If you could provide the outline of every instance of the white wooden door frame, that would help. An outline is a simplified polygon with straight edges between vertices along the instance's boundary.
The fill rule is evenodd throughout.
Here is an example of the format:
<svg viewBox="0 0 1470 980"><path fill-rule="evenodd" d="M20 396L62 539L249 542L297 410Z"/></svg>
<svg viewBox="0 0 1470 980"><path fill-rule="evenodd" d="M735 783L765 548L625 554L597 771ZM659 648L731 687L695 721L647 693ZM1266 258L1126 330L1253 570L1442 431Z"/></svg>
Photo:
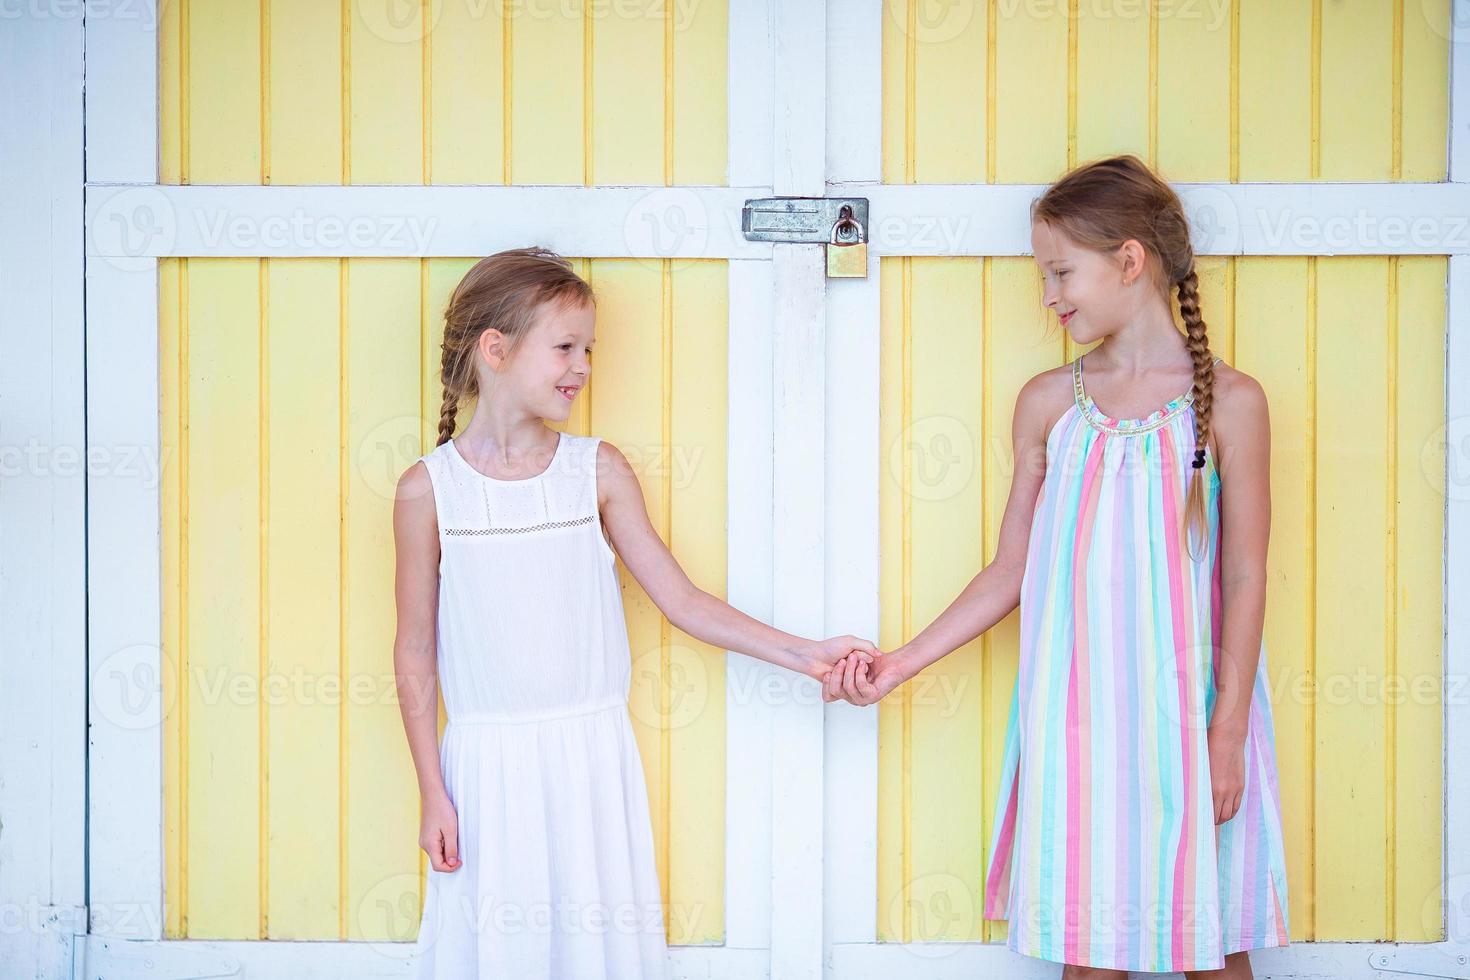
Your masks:
<svg viewBox="0 0 1470 980"><path fill-rule="evenodd" d="M73 940L85 923L85 695L86 687L85 495L82 266L82 25L77 19L32 14L45 7L8 11L0 25L0 235L0 568L0 825L0 976L59 975L71 961Z"/></svg>
<svg viewBox="0 0 1470 980"><path fill-rule="evenodd" d="M882 187L877 72L882 15L879 0L840 4L731 0L730 172L728 188L579 189L575 223L550 220L569 213L567 188L487 188L469 209L454 188L158 187L157 22L151 2L134 15L86 18L86 445L113 460L86 476L86 583L91 767L64 745L67 719L80 723L78 677L65 675L61 651L81 641L61 610L79 599L79 563L60 558L47 579L57 600L38 640L51 651L35 670L53 705L6 715L5 771L36 772L23 739L45 739L51 794L16 802L14 779L6 784L7 828L39 825L70 799L80 776L90 779L87 895L73 889L81 823L63 820L45 831L50 861L27 869L28 896L47 895L31 953L1 950L59 966L90 919L77 976L143 975L141 956L153 960L146 976L195 975L236 967L255 974L403 976L407 964L380 944L162 941L162 794L136 792L139 785L161 786L161 708L157 698L127 701L120 686L158 675L160 518L157 479L147 466L158 458L157 258L176 255L470 255L524 242L480 232L473 217L491 207L536 218L546 244L573 255L701 255L730 263L730 471L743 477L729 508L729 597L744 610L797 632L877 634L878 340L877 257L887 254L1025 254L1024 226L979 221L938 242L904 215L1021 214L1035 187ZM812 699L812 685L790 685L761 662L730 657L726 945L677 948L671 957L680 976L968 976L1005 966L1007 976L1051 976L1055 969L986 944L876 944L876 713ZM1382 223L1395 216L1470 213L1470 0L1454 0L1459 36L1452 49L1450 180L1440 184L1214 184L1182 186L1186 200L1236 215L1240 234L1204 244L1204 254L1335 254L1351 244L1286 242L1248 221L1255 203L1289 198L1298 217L1325 224L1351 207ZM827 285L816 247L753 245L734 232L738 198L825 192L873 200L870 278ZM1449 940L1433 944L1312 943L1257 954L1258 968L1275 976L1466 975L1467 921L1451 913ZM24 57L0 68L55 67L47 125L58 129L47 174L64 194L68 132L81 139L81 111L62 104L81 64L81 26L62 17L50 25L22 24ZM1447 377L1470 376L1470 250L1443 224L1420 251L1450 255ZM76 361L62 364L54 336L33 340L12 371L55 379L47 397L72 409L30 424L48 446L61 442L51 418L78 437L82 383ZM357 212L425 215L436 224L426 245L380 224L336 245L263 233L296 214L317 224ZM1470 488L1446 485L1445 599L1470 591ZM66 291L84 264L60 244L52 254L52 329L82 322ZM1445 826L1470 826L1470 760L1445 752ZM629 215L678 213L709 229L703 237L639 243ZM1470 609L1446 601L1445 676L1470 673ZM1470 846L1462 835L1444 839L1448 907L1464 909L1470 881ZM1445 745L1470 745L1470 705L1445 706ZM1470 415L1470 388L1448 386L1445 411L1453 435ZM257 232L253 242L206 233L222 212ZM65 548L65 539L37 529L26 548ZM59 480L58 527L76 486ZM1367 251L1411 255L1414 244Z"/></svg>

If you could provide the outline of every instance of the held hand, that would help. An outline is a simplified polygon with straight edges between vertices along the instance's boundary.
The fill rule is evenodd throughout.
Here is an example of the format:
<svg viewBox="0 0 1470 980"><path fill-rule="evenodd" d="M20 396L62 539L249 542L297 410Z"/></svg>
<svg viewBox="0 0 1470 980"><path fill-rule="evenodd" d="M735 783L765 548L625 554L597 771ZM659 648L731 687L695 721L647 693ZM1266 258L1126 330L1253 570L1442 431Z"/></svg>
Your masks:
<svg viewBox="0 0 1470 980"><path fill-rule="evenodd" d="M452 802L445 794L424 800L419 845L428 854L433 870L449 872L456 870L463 865L458 856L457 814Z"/></svg>
<svg viewBox="0 0 1470 980"><path fill-rule="evenodd" d="M828 673L844 658L850 656L868 662L881 655L877 648L869 641L850 635L842 635L819 641L807 641L795 650L799 663L793 668L819 682L823 682Z"/></svg>
<svg viewBox="0 0 1470 980"><path fill-rule="evenodd" d="M845 657L824 680L823 693L824 701L846 700L855 705L864 706L876 703L907 680L902 656L884 655L870 665L853 656Z"/></svg>
<svg viewBox="0 0 1470 980"><path fill-rule="evenodd" d="M1222 824L1234 817L1239 808L1243 794L1245 780L1244 735L1227 732L1211 727L1207 737L1211 780L1216 824Z"/></svg>

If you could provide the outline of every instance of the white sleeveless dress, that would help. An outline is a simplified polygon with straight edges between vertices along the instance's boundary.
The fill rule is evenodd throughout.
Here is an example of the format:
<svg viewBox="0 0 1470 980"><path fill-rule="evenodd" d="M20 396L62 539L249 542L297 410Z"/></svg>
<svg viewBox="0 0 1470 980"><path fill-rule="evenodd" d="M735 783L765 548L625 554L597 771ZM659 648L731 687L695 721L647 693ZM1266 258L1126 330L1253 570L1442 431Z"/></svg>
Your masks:
<svg viewBox="0 0 1470 980"><path fill-rule="evenodd" d="M566 978L570 980L667 978L667 946L644 771L628 713L631 661L615 557L601 529L595 480L598 438L562 433L551 463L543 473L521 480L498 480L476 471L449 440L423 457L433 485L441 548L436 661L448 719L440 744L441 772L458 817L460 868L446 873L430 868L415 956L419 978Z"/></svg>

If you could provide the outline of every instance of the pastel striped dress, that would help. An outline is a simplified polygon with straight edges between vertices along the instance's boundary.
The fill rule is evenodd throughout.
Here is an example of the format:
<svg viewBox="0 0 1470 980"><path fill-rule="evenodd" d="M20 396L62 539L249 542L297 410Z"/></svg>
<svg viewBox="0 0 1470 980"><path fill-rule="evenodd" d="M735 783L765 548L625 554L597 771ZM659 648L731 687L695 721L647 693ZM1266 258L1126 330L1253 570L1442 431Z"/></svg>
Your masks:
<svg viewBox="0 0 1470 980"><path fill-rule="evenodd" d="M1020 598L1020 668L1010 711L986 882L985 917L1009 920L1007 947L1022 954L1075 965L1144 972L1220 969L1228 952L1287 944L1289 935L1285 864L1265 649L1261 649L1245 743L1245 789L1238 814L1222 825L1215 825L1206 731L1215 703L1221 621L1218 473L1207 456L1207 526L1202 561L1195 563L1178 532L1195 445L1192 391L1140 420L1105 415L1084 391L1081 356L1073 362L1074 401L1046 438L1047 472L1036 504Z"/></svg>

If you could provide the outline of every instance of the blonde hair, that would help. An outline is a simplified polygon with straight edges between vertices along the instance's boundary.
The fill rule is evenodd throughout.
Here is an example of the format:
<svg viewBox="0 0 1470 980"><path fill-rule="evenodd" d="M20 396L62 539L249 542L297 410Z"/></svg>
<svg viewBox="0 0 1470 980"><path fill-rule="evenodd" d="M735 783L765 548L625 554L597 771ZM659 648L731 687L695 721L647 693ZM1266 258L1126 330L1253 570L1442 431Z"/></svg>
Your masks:
<svg viewBox="0 0 1470 980"><path fill-rule="evenodd" d="M436 445L442 445L452 438L460 402L480 393L475 363L480 336L486 329L496 329L508 339L507 357L517 349L534 322L537 311L545 302L571 306L595 304L595 295L589 283L576 274L568 260L549 249L534 246L499 252L479 260L460 280L447 304L444 316L441 377L443 393Z"/></svg>
<svg viewBox="0 0 1470 980"><path fill-rule="evenodd" d="M1198 281L1188 222L1182 203L1175 191L1136 156L1129 154L1102 159L1076 167L1047 189L1032 205L1030 218L1061 229L1081 246L1110 253L1132 238L1159 261L1153 284L1167 298L1170 289L1176 289L1179 308L1185 329L1187 349L1193 362L1193 396L1195 447L1181 528L1192 558L1201 559L1189 545L1194 531L1202 535L1205 522L1205 480L1203 470L1210 427L1214 374L1214 363L1199 302Z"/></svg>

